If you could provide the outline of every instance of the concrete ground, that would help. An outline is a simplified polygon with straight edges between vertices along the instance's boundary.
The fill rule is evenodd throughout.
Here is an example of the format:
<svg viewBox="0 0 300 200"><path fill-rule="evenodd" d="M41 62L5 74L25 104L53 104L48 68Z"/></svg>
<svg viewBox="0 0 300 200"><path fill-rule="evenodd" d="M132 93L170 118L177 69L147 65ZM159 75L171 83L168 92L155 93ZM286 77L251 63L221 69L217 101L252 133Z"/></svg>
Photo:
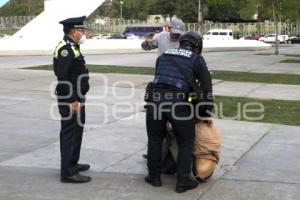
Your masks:
<svg viewBox="0 0 300 200"><path fill-rule="evenodd" d="M269 50L255 51L239 51L217 52L204 52L203 56L206 60L209 68L213 70L243 71L249 72L266 73L300 74L300 69L298 64L293 64L279 63L279 61L291 58L283 55L276 56L274 55L256 55L259 54L274 54L274 47ZM155 52L146 52L144 53L140 53L113 55L87 55L86 59L89 64L110 65L132 66L143 67L155 67L155 60L158 54ZM52 63L52 56L19 56L15 57L9 56L10 57L0 56L0 69L6 69L43 65ZM299 54L300 50L300 44L295 44L293 45L280 47L279 52L282 54Z"/></svg>
<svg viewBox="0 0 300 200"><path fill-rule="evenodd" d="M212 178L206 183L200 184L197 189L181 194L174 193L176 176L162 176L163 187L155 188L145 184L143 179L146 173L146 161L141 157L146 150L147 140L145 126L145 114L143 110L143 96L145 84L152 76L107 74L91 74L91 89L87 99L87 124L82 147L81 162L91 164L91 170L84 173L93 177L93 182L81 185L63 184L59 182L59 121L55 120L57 113L53 92L50 87L55 80L52 72L16 69L31 65L50 64L50 59L46 57L0 57L0 108L1 112L0 121L0 199L10 200L21 199L29 200L36 199L101 199L105 200L136 199L161 199L248 200L299 200L300 186L300 135L300 127L259 123L224 120L214 120L222 135L222 147L221 160ZM235 94L234 96L264 97L274 99L276 91L286 91L277 99L287 99L294 98L299 101L299 86L293 86L223 82L215 81L214 91L219 95ZM285 58L258 56L253 52L218 52L210 53L207 60L216 66L220 66L229 61L228 54L233 61L227 70L244 69L242 64L248 61L254 69L260 58L262 71L279 73L279 60ZM116 64L128 55L113 55L109 56L87 56L87 62L101 64L101 59ZM123 60L129 65L150 62L150 54L140 54L135 60L130 60L135 56ZM299 72L300 65L285 64L285 70Z"/></svg>

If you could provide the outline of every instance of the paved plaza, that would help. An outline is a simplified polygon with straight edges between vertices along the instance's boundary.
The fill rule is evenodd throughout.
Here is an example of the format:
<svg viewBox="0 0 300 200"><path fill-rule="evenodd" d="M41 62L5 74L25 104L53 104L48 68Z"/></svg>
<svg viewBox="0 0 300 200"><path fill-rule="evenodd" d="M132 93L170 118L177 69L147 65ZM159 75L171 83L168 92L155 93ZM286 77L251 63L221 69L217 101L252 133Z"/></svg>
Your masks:
<svg viewBox="0 0 300 200"><path fill-rule="evenodd" d="M176 176L167 174L162 177L163 187L155 188L143 182L146 171L146 162L142 157L147 148L147 142L143 96L146 84L153 76L114 74L91 74L91 89L87 98L87 120L82 147L81 162L91 164L91 170L83 173L93 178L91 183L76 185L59 183L60 156L59 149L59 121L54 119L58 117L51 85L56 82L52 71L24 70L23 67L51 64L51 56L20 56L18 57L0 57L0 127L0 199L7 200L71 199L120 200L166 200L170 199L207 200L298 200L300 192L300 127L275 124L246 122L226 120L214 120L222 135L222 145L221 160L213 176L208 182L200 184L197 189L181 194L174 193ZM272 50L264 51L208 52L204 54L210 69L219 70L256 72L261 73L277 73L300 74L300 64L279 63L287 56L257 55L262 53L269 54ZM214 80L214 93L219 95L300 101L300 86L252 83L242 83ZM137 54L103 55L86 55L87 64L92 64L153 67L156 53L141 53ZM300 54L300 45L279 49L283 54ZM128 108L116 113L112 112L118 106Z"/></svg>

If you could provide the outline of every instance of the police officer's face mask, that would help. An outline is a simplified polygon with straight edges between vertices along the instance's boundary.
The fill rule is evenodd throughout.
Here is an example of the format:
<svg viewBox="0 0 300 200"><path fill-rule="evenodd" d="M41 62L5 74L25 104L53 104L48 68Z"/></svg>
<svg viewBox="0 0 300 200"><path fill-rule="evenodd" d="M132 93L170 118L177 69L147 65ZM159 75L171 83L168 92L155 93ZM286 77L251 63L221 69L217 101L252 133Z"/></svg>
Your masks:
<svg viewBox="0 0 300 200"><path fill-rule="evenodd" d="M85 43L87 39L86 36L87 35L82 35L81 39L79 40L79 44L81 44Z"/></svg>
<svg viewBox="0 0 300 200"><path fill-rule="evenodd" d="M79 44L83 44L86 40L87 39L85 34L85 30L80 28L76 29L75 33L75 37L76 37Z"/></svg>

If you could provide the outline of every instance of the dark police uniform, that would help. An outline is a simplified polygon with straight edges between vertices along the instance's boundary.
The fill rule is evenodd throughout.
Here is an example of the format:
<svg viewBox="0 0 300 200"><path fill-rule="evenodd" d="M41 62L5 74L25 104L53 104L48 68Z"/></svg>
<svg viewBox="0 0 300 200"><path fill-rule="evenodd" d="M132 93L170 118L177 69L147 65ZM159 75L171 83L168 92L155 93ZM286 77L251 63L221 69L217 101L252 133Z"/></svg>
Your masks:
<svg viewBox="0 0 300 200"><path fill-rule="evenodd" d="M61 42L57 46L54 53L53 65L55 74L57 77L58 83L56 88L56 92L58 100L58 106L61 117L60 145L61 155L61 177L69 177L77 173L77 167L80 155L81 144L82 142L83 128L85 121L85 96L89 89L89 73L86 67L84 58L80 51L80 46L67 36L65 36ZM84 18L73 18L60 22L62 24L68 24L69 26L73 24L83 24ZM71 113L70 104L76 101L80 102L80 108L78 113Z"/></svg>
<svg viewBox="0 0 300 200"><path fill-rule="evenodd" d="M192 151L194 143L195 128L194 123L194 117L188 117L194 115L190 106L188 105L177 105L172 110L172 106L177 103L187 103L188 99L187 96L191 89L190 84L186 81L182 72L178 68L174 66L174 63L183 68L186 73L200 81L201 85L200 87L202 91L206 101L211 103L214 100L208 96L212 93L212 87L211 78L204 59L200 55L193 52L189 46L180 46L180 48L169 49L157 59L155 77L153 82L154 86L154 91L153 101L147 105L146 122L148 137L148 165L149 175L152 177L160 177L162 148L163 141L166 133L166 122L169 121L174 129L176 134L176 138L179 148L177 164L177 180L189 179L191 173L192 155ZM203 106L206 108L198 110L200 116L205 117L210 115L206 112L212 110L212 105L208 106ZM155 109L160 107L164 110L159 118L160 111L157 112ZM187 119L175 119L184 117Z"/></svg>

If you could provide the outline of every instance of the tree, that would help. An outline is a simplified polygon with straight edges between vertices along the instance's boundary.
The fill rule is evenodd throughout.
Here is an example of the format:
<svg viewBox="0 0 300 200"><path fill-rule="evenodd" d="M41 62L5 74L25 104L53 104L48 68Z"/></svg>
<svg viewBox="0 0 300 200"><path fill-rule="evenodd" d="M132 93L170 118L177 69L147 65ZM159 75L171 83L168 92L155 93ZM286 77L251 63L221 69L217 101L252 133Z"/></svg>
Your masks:
<svg viewBox="0 0 300 200"><path fill-rule="evenodd" d="M124 2L123 7L123 17L126 19L136 19L145 20L149 14L158 14L153 12L157 11L156 4L159 1L157 0L121 0ZM113 0L112 3L112 11L109 17L118 18L120 17L120 1L118 0Z"/></svg>
<svg viewBox="0 0 300 200"><path fill-rule="evenodd" d="M157 3L157 9L158 13L162 14L164 16L169 16L167 15L174 16L172 15L176 14L176 7L177 1L175 0L172 1L168 0L159 0Z"/></svg>
<svg viewBox="0 0 300 200"><path fill-rule="evenodd" d="M40 14L44 9L44 1L42 0L25 0L27 1L21 0L10 0L9 2L2 7L0 9L0 16L34 16Z"/></svg>
<svg viewBox="0 0 300 200"><path fill-rule="evenodd" d="M198 1L192 0L187 0L183 1L178 1L176 4L176 8L174 14L180 18L185 22L190 22L190 23L194 22L194 23L198 21Z"/></svg>
<svg viewBox="0 0 300 200"><path fill-rule="evenodd" d="M213 21L226 21L235 22L251 20L254 14L258 11L258 17L260 21L269 20L273 20L272 0L201 0L201 13L203 19ZM181 18L187 23L198 22L198 10L199 0L121 0L124 2L123 9L123 17L126 19L136 19L145 20L149 14L161 14L166 17L176 15ZM37 15L43 11L44 7L44 0L10 0L7 4L0 8L0 16L12 16ZM279 20L282 21L286 20L295 21L300 20L300 5L299 0L276 0L275 7L275 11ZM111 5L101 6L95 11L93 15L107 16L115 18L120 18L120 0L113 0ZM257 5L259 6L259 10L257 9Z"/></svg>
<svg viewBox="0 0 300 200"><path fill-rule="evenodd" d="M296 21L300 19L300 7L299 0L279 0L278 3L277 7L278 11L280 14L282 19L284 20L288 19L291 20Z"/></svg>
<svg viewBox="0 0 300 200"><path fill-rule="evenodd" d="M296 21L300 19L300 7L299 0L276 0L274 6L275 11L278 15L278 16L282 21L287 20ZM272 1L270 0L260 0L260 4L261 8L262 8L259 14L261 19L269 20L273 19L273 14Z"/></svg>
<svg viewBox="0 0 300 200"><path fill-rule="evenodd" d="M238 9L238 14L240 19L247 20L253 20L254 13L255 14L257 14L257 6L258 0L241 0Z"/></svg>
<svg viewBox="0 0 300 200"><path fill-rule="evenodd" d="M258 17L260 21L269 20L273 20L272 7L269 0L201 0L201 13L203 19L213 21L228 21L232 22L247 21L253 20L253 16L258 12ZM198 22L198 10L199 0L172 0L174 1L166 0L123 0L124 3L123 8L123 15L125 19L136 19L145 20L149 14L162 14L164 17L176 15L181 18L186 22L192 23L193 22ZM297 0L277 0L278 2L275 7L280 19L285 20L287 19L295 21L300 18L300 5ZM109 17L120 17L120 5L119 0L113 0L110 13L109 11Z"/></svg>

